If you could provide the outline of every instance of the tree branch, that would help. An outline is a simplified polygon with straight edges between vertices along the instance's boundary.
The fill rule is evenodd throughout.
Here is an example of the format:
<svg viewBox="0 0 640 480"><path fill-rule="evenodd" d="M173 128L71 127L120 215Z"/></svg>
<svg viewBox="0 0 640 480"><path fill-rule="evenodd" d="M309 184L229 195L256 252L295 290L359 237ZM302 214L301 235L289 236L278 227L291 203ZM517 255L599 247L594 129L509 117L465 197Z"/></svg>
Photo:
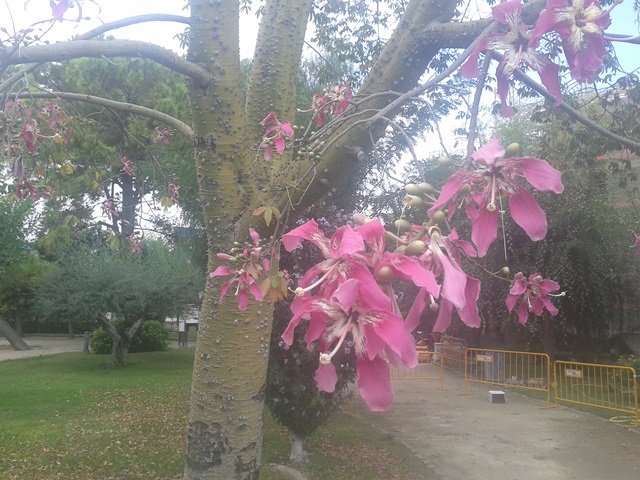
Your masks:
<svg viewBox="0 0 640 480"><path fill-rule="evenodd" d="M193 137L193 132L189 125L171 116L149 108L134 104L116 101L100 97L89 95L64 92L30 92L17 95L10 95L11 98L59 98L70 101L78 101L88 103L153 119L170 126L189 139Z"/></svg>
<svg viewBox="0 0 640 480"><path fill-rule="evenodd" d="M150 43L128 40L111 40L107 41L91 40L77 41L74 40L47 45L40 45L24 47L18 50L17 54L8 57L3 60L4 65L19 65L29 63L38 63L69 60L77 58L92 57L96 58L129 57L140 57L147 58L175 71L193 79L201 87L205 87L210 84L213 79L210 73L199 66L184 60L172 51Z"/></svg>
<svg viewBox="0 0 640 480"><path fill-rule="evenodd" d="M104 24L77 37L76 40L88 40L102 34L112 30L135 24L158 21L166 21L190 24L190 18L175 15L161 14L150 14L146 15L136 16ZM0 84L0 93L7 90L22 78L37 69L43 63L37 63L24 66L21 70L12 75Z"/></svg>
<svg viewBox="0 0 640 480"><path fill-rule="evenodd" d="M573 119L584 125L588 128L615 142L637 151L640 150L640 143L634 141L616 134L603 127L589 119L569 105L563 101L555 107L564 112ZM547 90L544 86L532 79L518 67L514 72L514 77L541 95L552 103L556 102L556 97ZM503 55L495 51L491 54L501 62Z"/></svg>

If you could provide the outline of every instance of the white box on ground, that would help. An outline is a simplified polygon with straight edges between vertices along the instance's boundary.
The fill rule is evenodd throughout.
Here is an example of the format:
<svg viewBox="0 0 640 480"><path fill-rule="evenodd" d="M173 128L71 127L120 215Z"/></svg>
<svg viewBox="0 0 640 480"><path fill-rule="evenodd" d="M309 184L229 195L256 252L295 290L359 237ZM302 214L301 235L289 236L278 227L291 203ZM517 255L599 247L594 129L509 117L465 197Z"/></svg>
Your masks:
<svg viewBox="0 0 640 480"><path fill-rule="evenodd" d="M503 391L491 390L493 391L489 391L489 398L491 403L498 404L504 404L505 402L505 394Z"/></svg>

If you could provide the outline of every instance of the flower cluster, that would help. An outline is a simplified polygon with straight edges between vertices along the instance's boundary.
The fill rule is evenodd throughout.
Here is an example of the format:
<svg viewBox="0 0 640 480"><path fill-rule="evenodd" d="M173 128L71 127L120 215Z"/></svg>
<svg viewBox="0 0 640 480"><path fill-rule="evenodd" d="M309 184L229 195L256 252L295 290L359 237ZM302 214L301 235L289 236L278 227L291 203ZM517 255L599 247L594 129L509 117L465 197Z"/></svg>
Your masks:
<svg viewBox="0 0 640 480"><path fill-rule="evenodd" d="M560 35L564 52L573 78L580 82L593 81L595 73L600 69L605 53L604 31L611 23L608 12L603 11L597 0L547 0L547 8L539 17L533 29L529 28L523 20L521 0L509 0L492 8L493 18L504 27L505 32L487 35L479 43L461 69L461 73L464 77L473 78L478 76L478 59L481 51L503 51L503 58L497 69L497 90L502 102L502 115L506 117L514 115L514 110L506 102L509 89L509 78L522 62L539 74L542 82L549 92L555 96L558 104L562 98L559 76L559 67L545 56L536 50L542 36L554 32Z"/></svg>
<svg viewBox="0 0 640 480"><path fill-rule="evenodd" d="M264 148L264 158L267 162L271 160L273 149L275 147L277 153L281 155L283 154L285 147L287 138L291 138L294 134L293 129L289 121L281 122L276 118L274 111L267 116L259 124L266 128L260 148Z"/></svg>
<svg viewBox="0 0 640 480"><path fill-rule="evenodd" d="M519 322L524 325L528 318L529 313L540 316L545 309L554 317L559 311L551 302L549 298L552 292L559 290L560 286L555 282L551 280L545 279L538 273L531 274L527 279L521 272L515 275L512 287L506 301L506 305L511 313L519 297L523 297L517 311ZM560 296L564 294L558 294L555 296Z"/></svg>
<svg viewBox="0 0 640 480"><path fill-rule="evenodd" d="M331 109L335 117L345 112L353 96L351 89L345 85L341 84L334 87L333 91L322 94L315 94L312 99L312 104L311 109L314 113L314 117L318 127L323 126L326 120L326 115Z"/></svg>
<svg viewBox="0 0 640 480"><path fill-rule="evenodd" d="M160 129L160 127L155 127L155 135L152 139L152 143L166 144L170 143L169 142L169 131L164 129Z"/></svg>

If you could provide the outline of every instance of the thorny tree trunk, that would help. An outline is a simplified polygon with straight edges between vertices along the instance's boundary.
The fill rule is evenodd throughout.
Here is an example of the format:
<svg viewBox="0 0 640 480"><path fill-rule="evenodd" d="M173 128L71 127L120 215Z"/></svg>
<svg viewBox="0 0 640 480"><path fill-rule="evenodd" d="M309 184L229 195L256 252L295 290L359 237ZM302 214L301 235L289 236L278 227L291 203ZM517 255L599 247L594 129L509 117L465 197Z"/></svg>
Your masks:
<svg viewBox="0 0 640 480"><path fill-rule="evenodd" d="M238 34L239 3L235 0L191 1L192 20L190 34L189 60L207 68L215 79L206 89L189 83L198 181L208 238L209 272L217 267L216 253L228 251L235 241L244 242L248 237L248 227L252 225L261 230L265 225L250 215L255 206L269 202L271 175L287 157L274 159L272 163L256 160L256 153L264 129L258 124L272 110L279 118L292 119L295 114L295 73L298 67L311 0L270 1L262 16L262 23L268 23L269 28L261 27L259 45L270 45L268 52L257 50L250 82L247 104L243 104L240 77ZM194 365L185 472L185 479L258 479L262 441L262 417L273 307L267 302L259 304L252 301L245 312L239 311L231 288L221 305L217 304L219 291L209 277L199 320L200 324Z"/></svg>
<svg viewBox="0 0 640 480"><path fill-rule="evenodd" d="M0 332L9 342L15 350L20 351L26 350L30 350L31 348L9 324L7 321L0 317Z"/></svg>

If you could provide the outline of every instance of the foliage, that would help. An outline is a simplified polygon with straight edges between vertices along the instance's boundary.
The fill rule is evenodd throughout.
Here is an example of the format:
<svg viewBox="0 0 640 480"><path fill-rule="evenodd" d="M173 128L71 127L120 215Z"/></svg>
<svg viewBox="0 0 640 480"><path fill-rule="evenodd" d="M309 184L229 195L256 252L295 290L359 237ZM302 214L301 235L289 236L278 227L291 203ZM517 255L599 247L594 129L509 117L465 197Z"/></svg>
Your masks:
<svg viewBox="0 0 640 480"><path fill-rule="evenodd" d="M614 365L633 368L637 375L640 371L640 358L633 355L628 355L624 356L620 356L616 361Z"/></svg>
<svg viewBox="0 0 640 480"><path fill-rule="evenodd" d="M169 337L169 333L165 326L160 322L156 321L148 321L143 324L131 341L129 348L129 353L164 351L169 348L168 341ZM101 327L100 327L91 334L90 346L92 353L99 354L106 354L111 353L113 340L109 334Z"/></svg>

